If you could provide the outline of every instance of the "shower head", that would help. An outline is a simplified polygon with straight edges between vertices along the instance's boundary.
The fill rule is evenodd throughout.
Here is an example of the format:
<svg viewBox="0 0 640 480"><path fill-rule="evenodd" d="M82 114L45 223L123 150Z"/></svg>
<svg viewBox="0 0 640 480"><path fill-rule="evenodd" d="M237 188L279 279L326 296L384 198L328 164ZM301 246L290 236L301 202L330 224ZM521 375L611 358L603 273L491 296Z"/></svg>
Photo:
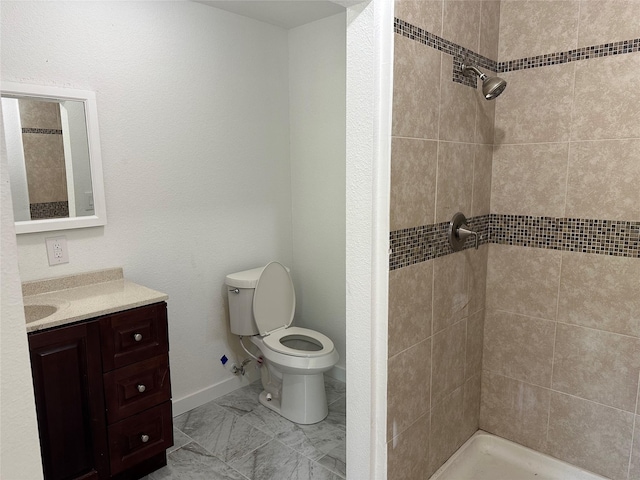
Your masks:
<svg viewBox="0 0 640 480"><path fill-rule="evenodd" d="M484 83L482 88L485 99L490 100L494 99L504 91L508 83L503 79L499 77L489 77L474 66L466 65L463 62L462 67L462 71L465 76L470 76L475 73L482 81Z"/></svg>

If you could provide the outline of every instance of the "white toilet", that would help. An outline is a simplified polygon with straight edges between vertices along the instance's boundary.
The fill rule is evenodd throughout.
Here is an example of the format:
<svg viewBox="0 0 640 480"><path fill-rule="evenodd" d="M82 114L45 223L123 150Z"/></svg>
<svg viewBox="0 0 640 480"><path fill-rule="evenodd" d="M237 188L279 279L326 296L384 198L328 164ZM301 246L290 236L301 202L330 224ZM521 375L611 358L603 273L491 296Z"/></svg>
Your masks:
<svg viewBox="0 0 640 480"><path fill-rule="evenodd" d="M337 363L339 356L331 339L313 330L291 326L295 310L295 291L288 269L278 262L272 262L265 266L228 275L225 282L228 287L231 332L240 336L250 336L251 341L259 348L268 368L268 380L263 379L264 390L258 398L262 404L295 423L310 424L323 420L328 414L323 372L328 371Z"/></svg>

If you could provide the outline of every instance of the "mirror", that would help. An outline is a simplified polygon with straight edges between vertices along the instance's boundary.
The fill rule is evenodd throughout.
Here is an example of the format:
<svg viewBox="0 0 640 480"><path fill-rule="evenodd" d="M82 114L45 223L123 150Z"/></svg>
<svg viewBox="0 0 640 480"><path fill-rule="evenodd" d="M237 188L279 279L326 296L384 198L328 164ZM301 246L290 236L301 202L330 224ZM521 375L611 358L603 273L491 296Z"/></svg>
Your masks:
<svg viewBox="0 0 640 480"><path fill-rule="evenodd" d="M94 92L89 91L6 82L1 82L1 94L3 123L12 194L16 234L98 226L107 224L97 118L97 109Z"/></svg>

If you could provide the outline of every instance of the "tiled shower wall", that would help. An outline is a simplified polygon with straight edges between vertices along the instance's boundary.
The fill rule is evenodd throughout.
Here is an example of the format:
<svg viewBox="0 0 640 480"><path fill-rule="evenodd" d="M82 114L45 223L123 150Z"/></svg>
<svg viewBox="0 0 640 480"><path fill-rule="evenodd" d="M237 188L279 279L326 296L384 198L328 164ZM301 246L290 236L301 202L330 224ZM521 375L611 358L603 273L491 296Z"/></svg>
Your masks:
<svg viewBox="0 0 640 480"><path fill-rule="evenodd" d="M640 228L640 42L640 1L544 1L502 0L500 16L499 64L528 57L526 61L510 63L520 69L499 74L510 83L504 95L496 101L491 207L492 217L519 214L521 221L538 222L542 218L557 230L564 230L564 244L580 242L589 253L579 253L550 241L550 248L535 248L493 243L489 246L480 428L489 431L613 479L640 480L640 402L638 389L640 368L640 257L638 248ZM582 55L555 55L555 64L542 66L532 56L575 51ZM606 248L592 249L594 233L599 226ZM545 232L536 240L531 231L522 230L530 242L544 247ZM566 219L573 219L570 226L557 226ZM624 236L614 236L616 228L624 230Z"/></svg>
<svg viewBox="0 0 640 480"><path fill-rule="evenodd" d="M391 192L391 234L388 396L388 478L428 478L478 426L614 479L640 479L640 343L640 188L640 4L636 1L450 1L396 0L396 17ZM482 100L478 91L452 81L455 52L462 52L485 66L493 64L510 85L496 103ZM441 237L443 226L457 210L464 212L476 228L491 235L480 249L452 254Z"/></svg>
<svg viewBox="0 0 640 480"><path fill-rule="evenodd" d="M69 214L65 163L60 112L58 103L24 99L19 100L22 136L28 187L31 219L36 219L60 217L68 217Z"/></svg>
<svg viewBox="0 0 640 480"><path fill-rule="evenodd" d="M446 1L396 0L396 18L429 33L429 45L406 31L395 34L390 220L393 238L409 238L411 232L434 232L461 210L468 218L489 215L492 147L495 103L485 102L477 90L453 81L453 53L461 47L488 58L497 59L499 1ZM486 268L489 245L452 254L445 243L430 251L432 241L407 252L404 261L395 262L389 276L388 405L388 479L427 479L478 427L479 418Z"/></svg>

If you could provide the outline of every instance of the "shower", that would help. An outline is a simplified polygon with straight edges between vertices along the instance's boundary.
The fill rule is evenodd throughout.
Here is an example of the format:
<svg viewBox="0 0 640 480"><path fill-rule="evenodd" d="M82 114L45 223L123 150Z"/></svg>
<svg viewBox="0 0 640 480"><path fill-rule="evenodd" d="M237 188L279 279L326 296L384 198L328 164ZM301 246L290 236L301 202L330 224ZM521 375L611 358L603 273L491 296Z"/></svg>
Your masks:
<svg viewBox="0 0 640 480"><path fill-rule="evenodd" d="M466 65L463 62L462 67L462 71L465 76L471 76L474 74L478 76L482 80L483 84L482 88L485 99L492 100L499 96L505 89L508 83L503 79L499 77L489 77L474 66Z"/></svg>

